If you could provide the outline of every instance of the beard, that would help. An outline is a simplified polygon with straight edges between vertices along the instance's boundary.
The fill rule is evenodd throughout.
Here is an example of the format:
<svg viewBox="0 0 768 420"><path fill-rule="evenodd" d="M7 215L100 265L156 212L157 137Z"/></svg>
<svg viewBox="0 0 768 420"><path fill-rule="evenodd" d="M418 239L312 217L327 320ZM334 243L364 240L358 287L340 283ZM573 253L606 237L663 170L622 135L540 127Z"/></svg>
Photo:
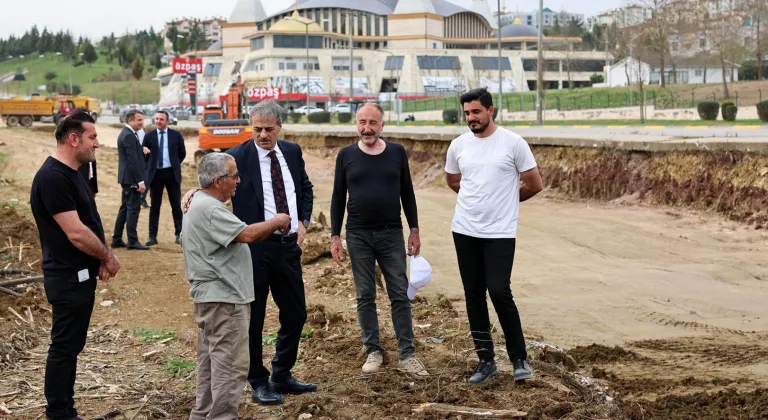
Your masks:
<svg viewBox="0 0 768 420"><path fill-rule="evenodd" d="M490 121L484 123L484 124L480 121L475 121L476 125L472 126L472 123L468 124L468 125L470 129L474 134L478 134L481 133L487 129L490 123Z"/></svg>
<svg viewBox="0 0 768 420"><path fill-rule="evenodd" d="M379 133L372 131L367 131L369 132L364 132L360 133L360 138L363 143L369 146L373 145L374 144L378 141L379 137ZM371 140L370 137L374 137ZM370 138L365 138L368 137Z"/></svg>

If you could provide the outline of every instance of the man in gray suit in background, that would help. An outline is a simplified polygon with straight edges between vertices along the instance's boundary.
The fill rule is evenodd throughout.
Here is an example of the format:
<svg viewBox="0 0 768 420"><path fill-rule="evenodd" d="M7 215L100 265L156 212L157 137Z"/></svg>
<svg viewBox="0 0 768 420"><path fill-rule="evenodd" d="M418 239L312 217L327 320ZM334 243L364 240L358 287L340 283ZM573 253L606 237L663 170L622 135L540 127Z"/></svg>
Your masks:
<svg viewBox="0 0 768 420"><path fill-rule="evenodd" d="M143 129L143 114L138 110L131 110L126 115L126 125L119 135L117 144L119 160L118 169L118 182L122 187L122 198L115 225L112 241L112 248L128 247L128 249L143 250L149 249L138 240L137 229L140 209L141 195L146 189L145 180L146 168L143 150L137 132ZM122 238L124 227L127 231L128 243L124 242Z"/></svg>

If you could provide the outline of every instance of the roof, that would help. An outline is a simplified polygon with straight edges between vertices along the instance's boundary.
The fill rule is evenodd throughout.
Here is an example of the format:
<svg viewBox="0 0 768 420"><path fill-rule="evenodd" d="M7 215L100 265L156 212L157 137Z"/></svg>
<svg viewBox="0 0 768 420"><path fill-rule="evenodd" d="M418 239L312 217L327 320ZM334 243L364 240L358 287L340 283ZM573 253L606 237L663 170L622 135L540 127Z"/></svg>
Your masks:
<svg viewBox="0 0 768 420"><path fill-rule="evenodd" d="M393 14L403 14L426 13L436 14L435 8L431 0L407 0L403 1L399 1L395 9L394 10Z"/></svg>
<svg viewBox="0 0 768 420"><path fill-rule="evenodd" d="M253 23L265 20L267 16L262 5L261 0L238 0L227 23Z"/></svg>
<svg viewBox="0 0 768 420"><path fill-rule="evenodd" d="M313 20L300 16L297 10L295 10L290 18L282 19L269 28L269 32L285 33L306 32L323 32L323 28L318 23Z"/></svg>
<svg viewBox="0 0 768 420"><path fill-rule="evenodd" d="M485 19L489 24L492 29L498 29L498 20L494 18L488 3L488 0L473 0L471 7L471 11L476 13L485 18Z"/></svg>
<svg viewBox="0 0 768 420"><path fill-rule="evenodd" d="M222 49L222 40L218 40L212 44L207 50L210 51L221 51Z"/></svg>
<svg viewBox="0 0 768 420"><path fill-rule="evenodd" d="M354 0L354 9L357 10L382 15L387 15L392 14L398 2L397 0ZM298 10L321 8L335 8L348 9L352 0L298 0L297 5ZM294 10L293 4L289 5L291 6L270 15L270 17L290 12ZM407 2L412 0L403 0Z"/></svg>
<svg viewBox="0 0 768 420"><path fill-rule="evenodd" d="M538 36L538 30L532 26L521 24L513 24L504 26L500 29L502 38L523 37L533 36L536 37Z"/></svg>
<svg viewBox="0 0 768 420"><path fill-rule="evenodd" d="M674 63L674 66L678 69L689 69L693 68L697 69L701 69L706 65L706 69L715 69L720 70L721 66L717 57L711 55L708 57L705 55L698 55L691 57L676 57L670 61L669 57L665 62L665 71L671 71ZM653 69L659 69L661 66L660 60L656 57L639 60L648 65ZM612 65L611 68L615 68L623 65L629 58L625 58ZM740 65L726 60L726 63L730 66L742 67Z"/></svg>

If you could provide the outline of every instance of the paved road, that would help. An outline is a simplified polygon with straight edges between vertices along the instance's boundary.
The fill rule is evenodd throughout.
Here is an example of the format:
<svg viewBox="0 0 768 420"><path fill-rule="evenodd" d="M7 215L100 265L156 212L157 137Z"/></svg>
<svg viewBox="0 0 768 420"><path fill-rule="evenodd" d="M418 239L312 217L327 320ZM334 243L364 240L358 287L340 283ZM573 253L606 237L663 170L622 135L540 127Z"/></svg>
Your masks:
<svg viewBox="0 0 768 420"><path fill-rule="evenodd" d="M548 137L557 136L578 137L586 139L615 139L620 136L646 136L676 138L694 138L698 139L713 138L749 138L753 141L763 137L768 143L768 126L750 125L718 126L620 126L588 125L566 126L539 126L517 125L510 123L503 125L523 136ZM466 127L426 126L398 126L388 125L384 131L391 133L396 132L405 134L409 133L420 134L452 134L459 135L469 130ZM292 131L309 132L339 131L344 132L355 132L355 127L350 125L286 124L285 128ZM198 121L179 121L180 126L197 128L201 126ZM118 123L117 117L109 116L102 116L99 122L110 123Z"/></svg>

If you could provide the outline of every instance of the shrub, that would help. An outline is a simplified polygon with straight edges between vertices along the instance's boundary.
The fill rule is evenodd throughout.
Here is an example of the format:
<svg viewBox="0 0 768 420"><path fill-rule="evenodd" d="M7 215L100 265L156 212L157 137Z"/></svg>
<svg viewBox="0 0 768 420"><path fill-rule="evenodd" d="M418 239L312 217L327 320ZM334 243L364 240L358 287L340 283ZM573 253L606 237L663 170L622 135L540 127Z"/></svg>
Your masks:
<svg viewBox="0 0 768 420"><path fill-rule="evenodd" d="M351 121L352 119L353 114L350 112L340 112L337 114L338 120L341 123L347 123Z"/></svg>
<svg viewBox="0 0 768 420"><path fill-rule="evenodd" d="M493 118L493 120L496 120L499 110L499 108L498 107L494 107Z"/></svg>
<svg viewBox="0 0 768 420"><path fill-rule="evenodd" d="M738 109L734 103L730 101L726 101L721 104L721 113L723 120L730 121L736 121L736 116Z"/></svg>
<svg viewBox="0 0 768 420"><path fill-rule="evenodd" d="M762 122L768 122L768 100L760 102L756 104L757 112L759 117Z"/></svg>
<svg viewBox="0 0 768 420"><path fill-rule="evenodd" d="M292 122L295 123L299 123L302 117L302 114L294 112L293 112L289 114Z"/></svg>
<svg viewBox="0 0 768 420"><path fill-rule="evenodd" d="M699 115L702 120L716 120L719 112L720 106L718 102L711 101L699 102L697 109Z"/></svg>
<svg viewBox="0 0 768 420"><path fill-rule="evenodd" d="M308 114L308 121L311 123L331 123L331 113L326 111L322 111Z"/></svg>
<svg viewBox="0 0 768 420"><path fill-rule="evenodd" d="M459 115L459 111L455 109L445 109L447 110L443 110L442 118L444 123L447 124L457 124L458 122Z"/></svg>

